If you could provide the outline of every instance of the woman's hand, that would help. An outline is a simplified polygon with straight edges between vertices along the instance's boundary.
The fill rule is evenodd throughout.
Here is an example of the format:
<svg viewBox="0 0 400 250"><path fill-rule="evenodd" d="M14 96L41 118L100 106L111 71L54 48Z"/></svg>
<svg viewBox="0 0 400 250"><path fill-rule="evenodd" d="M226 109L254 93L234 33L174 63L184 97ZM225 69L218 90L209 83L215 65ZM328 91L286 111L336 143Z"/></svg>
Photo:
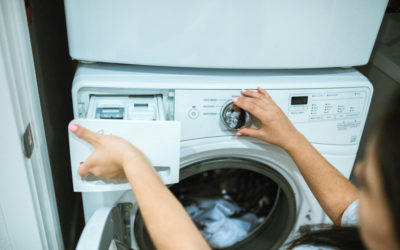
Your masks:
<svg viewBox="0 0 400 250"><path fill-rule="evenodd" d="M234 104L248 112L262 123L260 129L244 128L239 130L235 135L247 135L281 147L286 150L290 149L290 146L295 144L295 141L302 137L302 136L296 129L284 113L264 89L258 88L256 92L248 90L242 92L243 97L233 98Z"/></svg>
<svg viewBox="0 0 400 250"><path fill-rule="evenodd" d="M125 140L119 137L111 135L104 135L93 132L81 126L74 124L70 124L68 129L78 137L90 143L94 148L92 154L83 162L81 164L78 170L80 176L85 177L91 173L96 176L103 179L122 179L126 178L125 175L124 166L127 166L129 162L142 163L146 164L133 164L139 166L147 165L150 167L151 165L145 155L141 151Z"/></svg>
<svg viewBox="0 0 400 250"><path fill-rule="evenodd" d="M287 117L271 98L265 90L258 88L257 92L251 91L242 91L243 97L233 99L234 103L239 107L247 111L261 121L261 127L258 129L245 128L238 131L236 135L248 135L279 146L286 150L298 168L312 192L324 210L336 225L340 225L343 212L358 196L358 190L350 183L348 179L344 176L325 159L300 132L298 132Z"/></svg>

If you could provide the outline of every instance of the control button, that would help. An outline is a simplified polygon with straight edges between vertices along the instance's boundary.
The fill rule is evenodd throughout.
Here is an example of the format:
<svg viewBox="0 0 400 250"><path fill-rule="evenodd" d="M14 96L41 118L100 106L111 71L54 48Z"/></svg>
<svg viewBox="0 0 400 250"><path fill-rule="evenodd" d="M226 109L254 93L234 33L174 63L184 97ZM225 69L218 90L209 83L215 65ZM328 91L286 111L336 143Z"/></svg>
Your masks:
<svg viewBox="0 0 400 250"><path fill-rule="evenodd" d="M345 115L343 114L338 114L335 116L339 119L344 119L345 117Z"/></svg>
<svg viewBox="0 0 400 250"><path fill-rule="evenodd" d="M305 111L291 111L290 114L293 115L301 115L305 114Z"/></svg>
<svg viewBox="0 0 400 250"><path fill-rule="evenodd" d="M250 122L250 115L245 111L237 106L233 103L232 102L228 102L222 109L221 116L221 118L227 128L232 130L237 129L239 129L246 126L246 125L249 126Z"/></svg>
<svg viewBox="0 0 400 250"><path fill-rule="evenodd" d="M323 116L321 115L313 115L315 116L311 116L310 119L312 121L322 120L323 118Z"/></svg>
<svg viewBox="0 0 400 250"><path fill-rule="evenodd" d="M199 111L196 109L190 109L188 113L189 118L192 119L197 119L199 115Z"/></svg>
<svg viewBox="0 0 400 250"><path fill-rule="evenodd" d="M327 115L324 115L324 119L326 120L330 120L335 119L335 115L329 115L331 114Z"/></svg>

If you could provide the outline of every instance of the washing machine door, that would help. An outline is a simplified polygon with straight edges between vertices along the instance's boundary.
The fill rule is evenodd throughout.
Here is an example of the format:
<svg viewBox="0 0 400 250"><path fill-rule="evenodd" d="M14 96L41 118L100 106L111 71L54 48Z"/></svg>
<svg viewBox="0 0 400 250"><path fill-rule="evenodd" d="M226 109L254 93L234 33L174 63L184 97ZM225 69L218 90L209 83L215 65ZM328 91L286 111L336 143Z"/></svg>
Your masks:
<svg viewBox="0 0 400 250"><path fill-rule="evenodd" d="M71 123L78 124L98 133L115 135L125 139L138 148L146 155L154 167L165 184L177 183L179 180L180 156L180 123L176 121L155 121L133 120L112 120L90 119L74 119ZM131 190L130 183L126 180L111 181L98 179L94 176L90 176L86 178L79 177L78 170L79 166L91 153L93 149L92 145L74 135L71 131L69 137L71 164L74 192L97 192Z"/></svg>
<svg viewBox="0 0 400 250"><path fill-rule="evenodd" d="M124 232L125 228L123 220L121 214L120 209L116 207L105 207L97 210L90 219L86 225L82 233L76 248L78 250L93 250L124 249L131 249L128 243L124 239Z"/></svg>

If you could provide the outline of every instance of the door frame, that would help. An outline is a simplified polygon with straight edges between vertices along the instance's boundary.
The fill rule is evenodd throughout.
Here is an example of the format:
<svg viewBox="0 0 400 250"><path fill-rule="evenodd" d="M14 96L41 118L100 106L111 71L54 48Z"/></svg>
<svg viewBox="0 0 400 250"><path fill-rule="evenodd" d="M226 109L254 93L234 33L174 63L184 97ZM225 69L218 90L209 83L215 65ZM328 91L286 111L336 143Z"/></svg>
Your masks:
<svg viewBox="0 0 400 250"><path fill-rule="evenodd" d="M0 124L0 159L2 163L0 170L0 232L4 233L0 239L4 240L0 248L9 249L64 249L58 214L43 122L29 33L24 0L5 0L0 2L0 113L2 120ZM30 124L34 147L30 157L24 156L23 135Z"/></svg>

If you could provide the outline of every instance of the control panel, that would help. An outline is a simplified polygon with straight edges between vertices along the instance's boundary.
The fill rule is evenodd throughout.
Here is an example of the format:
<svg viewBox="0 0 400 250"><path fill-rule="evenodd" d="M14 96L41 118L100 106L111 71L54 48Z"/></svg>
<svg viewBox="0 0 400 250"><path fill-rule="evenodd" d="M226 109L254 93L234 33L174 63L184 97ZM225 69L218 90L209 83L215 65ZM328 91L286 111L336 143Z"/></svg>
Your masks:
<svg viewBox="0 0 400 250"><path fill-rule="evenodd" d="M349 92L330 92L298 94L291 95L290 97L289 116L292 122L317 122L333 120L355 119L359 120L363 112L364 106L363 100L365 100L367 95L367 91L351 91Z"/></svg>
<svg viewBox="0 0 400 250"><path fill-rule="evenodd" d="M297 89L267 90L272 98L294 124L296 128L306 136L313 143L342 145L359 143L366 116L369 94L369 88L333 88L331 89ZM175 90L175 120L180 121L182 125L182 140L188 140L198 138L231 135L238 129L242 127L257 127L257 120L249 114L235 106L232 102L232 98L240 96L240 90Z"/></svg>
<svg viewBox="0 0 400 250"><path fill-rule="evenodd" d="M181 122L181 140L187 140L211 137L233 135L239 128L248 127L256 128L260 126L259 121L249 113L241 109L232 103L232 98L241 96L240 90L222 90L176 89L162 90L167 94L152 94L142 90L138 90L140 94L136 94L132 88L132 95L90 95L86 118L93 119L136 120L175 120ZM355 88L305 89L272 89L268 91L272 98L293 123L297 129L301 132L313 143L340 145L350 145L359 143L366 116L370 94L370 90L365 87Z"/></svg>

